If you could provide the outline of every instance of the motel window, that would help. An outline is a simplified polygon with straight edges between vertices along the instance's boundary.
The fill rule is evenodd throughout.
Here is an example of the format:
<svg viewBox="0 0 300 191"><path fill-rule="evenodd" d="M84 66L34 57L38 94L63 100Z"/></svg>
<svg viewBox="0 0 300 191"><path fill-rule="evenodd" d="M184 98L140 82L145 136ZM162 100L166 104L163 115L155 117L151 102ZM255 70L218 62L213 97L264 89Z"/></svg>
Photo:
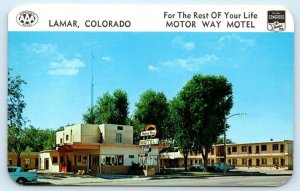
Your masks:
<svg viewBox="0 0 300 191"><path fill-rule="evenodd" d="M236 164L235 165L237 164L237 159L232 159L232 164Z"/></svg>
<svg viewBox="0 0 300 191"><path fill-rule="evenodd" d="M117 130L123 130L123 126L117 126Z"/></svg>
<svg viewBox="0 0 300 191"><path fill-rule="evenodd" d="M129 158L134 158L134 155L129 155Z"/></svg>
<svg viewBox="0 0 300 191"><path fill-rule="evenodd" d="M118 157L117 155L117 162L116 160L117 164L118 165L123 165L123 160L124 162L123 157L123 155L119 155Z"/></svg>
<svg viewBox="0 0 300 191"><path fill-rule="evenodd" d="M66 141L70 140L69 139L69 135L66 135Z"/></svg>
<svg viewBox="0 0 300 191"><path fill-rule="evenodd" d="M267 145L261 145L261 151L267 151Z"/></svg>
<svg viewBox="0 0 300 191"><path fill-rule="evenodd" d="M235 146L232 147L232 152L237 152L237 147Z"/></svg>
<svg viewBox="0 0 300 191"><path fill-rule="evenodd" d="M78 155L78 162L81 162L81 155Z"/></svg>
<svg viewBox="0 0 300 191"><path fill-rule="evenodd" d="M52 157L52 161L53 165L54 163L58 163L58 157Z"/></svg>
<svg viewBox="0 0 300 191"><path fill-rule="evenodd" d="M91 165L94 166L99 166L99 155L90 155L91 159L90 157Z"/></svg>
<svg viewBox="0 0 300 191"><path fill-rule="evenodd" d="M278 165L279 163L279 159L277 158L273 158L273 163L274 165Z"/></svg>
<svg viewBox="0 0 300 191"><path fill-rule="evenodd" d="M242 162L243 165L247 164L247 160L248 159L244 158L243 157Z"/></svg>
<svg viewBox="0 0 300 191"><path fill-rule="evenodd" d="M115 166L122 165L124 164L123 155L109 155L103 156L102 154L101 159L101 165L112 166L112 165Z"/></svg>
<svg viewBox="0 0 300 191"><path fill-rule="evenodd" d="M263 164L267 164L267 158L262 158L261 163Z"/></svg>
<svg viewBox="0 0 300 191"><path fill-rule="evenodd" d="M272 150L275 151L279 150L279 145L277 144L273 144L272 146Z"/></svg>
<svg viewBox="0 0 300 191"><path fill-rule="evenodd" d="M116 133L116 143L121 143L122 141L122 134L120 133Z"/></svg>
<svg viewBox="0 0 300 191"><path fill-rule="evenodd" d="M242 146L242 152L247 152L247 146Z"/></svg>

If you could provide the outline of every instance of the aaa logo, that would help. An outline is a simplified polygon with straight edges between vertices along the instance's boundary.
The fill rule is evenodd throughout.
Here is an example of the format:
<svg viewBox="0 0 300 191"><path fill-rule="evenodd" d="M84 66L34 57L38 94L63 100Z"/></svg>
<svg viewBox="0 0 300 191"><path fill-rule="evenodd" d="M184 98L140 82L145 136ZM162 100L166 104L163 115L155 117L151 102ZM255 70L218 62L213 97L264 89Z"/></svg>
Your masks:
<svg viewBox="0 0 300 191"><path fill-rule="evenodd" d="M25 27L29 27L33 26L38 22L38 18L37 14L31 11L23 11L19 13L16 18L17 23L21 26Z"/></svg>

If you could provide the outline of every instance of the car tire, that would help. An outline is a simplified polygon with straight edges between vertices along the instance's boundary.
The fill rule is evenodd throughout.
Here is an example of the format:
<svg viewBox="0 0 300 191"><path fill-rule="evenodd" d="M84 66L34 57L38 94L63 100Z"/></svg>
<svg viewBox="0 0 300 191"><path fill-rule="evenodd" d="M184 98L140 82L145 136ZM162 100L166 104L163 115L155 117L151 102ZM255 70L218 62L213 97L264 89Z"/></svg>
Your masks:
<svg viewBox="0 0 300 191"><path fill-rule="evenodd" d="M18 178L16 182L20 184L24 184L28 181L24 178L22 177L20 178Z"/></svg>

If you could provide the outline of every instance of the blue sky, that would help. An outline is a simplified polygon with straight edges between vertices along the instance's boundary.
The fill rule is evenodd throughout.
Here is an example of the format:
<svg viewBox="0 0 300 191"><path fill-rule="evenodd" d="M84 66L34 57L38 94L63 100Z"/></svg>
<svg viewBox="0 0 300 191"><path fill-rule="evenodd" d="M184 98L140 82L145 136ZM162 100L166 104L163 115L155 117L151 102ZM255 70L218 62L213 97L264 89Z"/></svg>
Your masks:
<svg viewBox="0 0 300 191"><path fill-rule="evenodd" d="M158 33L85 32L9 32L8 49L9 68L13 69L13 75L21 75L27 84L24 88L25 100L27 104L25 115L35 127L56 129L69 123L82 123L82 115L90 105L90 94L92 51L92 46L94 50L94 95L95 99L107 91L111 93L119 87L128 93L130 104L130 116L134 111L134 106L143 92L150 88L156 91L161 91L165 93L168 99L172 99L194 74L224 75L233 84L234 104L230 114L246 112L248 117L236 116L231 118L227 121L231 126L226 135L236 143L274 140L293 139L294 99L294 33Z"/></svg>

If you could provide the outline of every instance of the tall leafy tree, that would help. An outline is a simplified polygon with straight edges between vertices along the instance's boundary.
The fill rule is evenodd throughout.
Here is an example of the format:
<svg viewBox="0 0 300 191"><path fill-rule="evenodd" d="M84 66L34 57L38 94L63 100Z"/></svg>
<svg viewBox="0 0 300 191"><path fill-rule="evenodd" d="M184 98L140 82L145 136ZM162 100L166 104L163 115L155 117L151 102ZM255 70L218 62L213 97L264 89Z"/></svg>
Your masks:
<svg viewBox="0 0 300 191"><path fill-rule="evenodd" d="M122 89L118 89L114 91L113 96L114 110L113 114L114 118L114 122L117 124L126 124L126 123L128 119L128 112L129 114L128 108L129 106L128 97L127 93L121 90Z"/></svg>
<svg viewBox="0 0 300 191"><path fill-rule="evenodd" d="M26 144L26 150L32 152L39 152L43 150L53 149L53 145L55 142L55 131L50 129L48 129L42 130L33 126L29 126L29 127L24 129L24 141Z"/></svg>
<svg viewBox="0 0 300 191"><path fill-rule="evenodd" d="M165 138L166 136L166 124L169 111L167 98L166 97L163 92L156 92L150 89L146 91L140 96L140 97L139 101L135 104L136 108L134 115L135 127L135 131L139 132L142 131L145 126L149 124L153 124L156 125L158 132L158 137L161 138Z"/></svg>
<svg viewBox="0 0 300 191"><path fill-rule="evenodd" d="M114 103L114 99L112 95L107 92L105 93L104 93L103 97L98 98L96 105L95 111L96 119L95 117L95 122L96 124L109 123L114 123L114 108L115 110Z"/></svg>
<svg viewBox="0 0 300 191"><path fill-rule="evenodd" d="M220 136L216 139L218 140L213 144L223 144L224 142L224 136ZM234 144L235 142L230 139L226 138L226 143L229 144Z"/></svg>
<svg viewBox="0 0 300 191"><path fill-rule="evenodd" d="M93 107L89 107L86 113L83 114L83 121L88 124L94 124L97 122L95 122L96 120L95 107L91 108Z"/></svg>
<svg viewBox="0 0 300 191"><path fill-rule="evenodd" d="M20 159L21 152L22 152L26 149L26 145L24 141L24 132L23 127L25 126L26 120L25 115L24 117L24 112L26 105L25 101L24 100L24 96L22 90L22 86L26 84L26 82L19 76L11 76L11 71L9 68L8 75L8 150L16 152L17 156L17 165L20 166L21 162L21 157Z"/></svg>
<svg viewBox="0 0 300 191"><path fill-rule="evenodd" d="M191 117L192 117L190 114L188 105L183 101L179 93L170 103L170 111L169 124L170 124L169 128L170 136L173 137L176 146L179 146L184 157L184 167L186 172L187 170L187 162L188 156L194 144L194 140L193 137L195 137L194 131L192 127L191 121Z"/></svg>
<svg viewBox="0 0 300 191"><path fill-rule="evenodd" d="M83 120L85 123L94 124L110 123L115 124L127 124L128 120L128 108L129 104L127 96L127 93L120 89L118 89L114 91L112 95L111 94L107 92L103 94L103 96L98 98L96 103L93 109L89 108L87 112L83 115Z"/></svg>
<svg viewBox="0 0 300 191"><path fill-rule="evenodd" d="M214 143L216 143L217 139L224 131L224 127L225 117L228 115L233 104L232 90L232 86L224 76L211 76L195 75L183 88L176 98L182 102L181 110L175 107L175 112L183 121L188 123L181 126L174 124L177 128L175 138L179 135L183 127L186 136L192 143L191 149L196 152L200 152L204 160L204 166L207 167L209 150ZM180 147L183 144L179 142Z"/></svg>

